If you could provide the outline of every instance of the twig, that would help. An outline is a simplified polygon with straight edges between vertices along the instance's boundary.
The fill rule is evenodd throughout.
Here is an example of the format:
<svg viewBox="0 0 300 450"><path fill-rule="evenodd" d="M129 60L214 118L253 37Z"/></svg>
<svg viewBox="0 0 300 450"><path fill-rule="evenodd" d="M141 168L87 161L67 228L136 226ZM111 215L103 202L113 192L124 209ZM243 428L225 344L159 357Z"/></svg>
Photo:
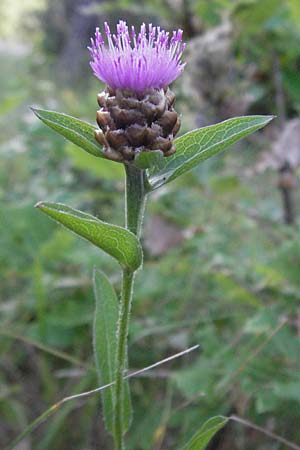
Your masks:
<svg viewBox="0 0 300 450"><path fill-rule="evenodd" d="M284 438L259 426L249 421L234 415L233 415L228 418L231 420L237 422L245 426L253 429L259 432L264 434L269 437L277 441L294 450L300 450L300 446L299 446L292 442L287 440Z"/></svg>
<svg viewBox="0 0 300 450"><path fill-rule="evenodd" d="M95 389L78 394L72 395L64 398L60 401L56 403L49 408L41 415L37 418L5 449L8 450L13 450L19 442L38 427L42 423L47 419L59 408L66 402L80 398L87 397L99 392L114 385L115 385L115 381L110 383L99 387ZM189 353L199 348L199 343L185 350L168 357L153 364L144 368L131 373L125 376L124 379L127 379L138 376L143 373L147 371L166 363L174 360Z"/></svg>
<svg viewBox="0 0 300 450"><path fill-rule="evenodd" d="M191 352L199 348L199 344L196 345L176 354L166 358L162 360L144 368L131 373L122 378L125 380L140 375L149 370L166 363ZM61 404L67 401L72 400L78 398L89 396L93 394L101 391L114 385L115 385L115 381L110 383L99 387L95 389L78 394L66 397L58 403Z"/></svg>

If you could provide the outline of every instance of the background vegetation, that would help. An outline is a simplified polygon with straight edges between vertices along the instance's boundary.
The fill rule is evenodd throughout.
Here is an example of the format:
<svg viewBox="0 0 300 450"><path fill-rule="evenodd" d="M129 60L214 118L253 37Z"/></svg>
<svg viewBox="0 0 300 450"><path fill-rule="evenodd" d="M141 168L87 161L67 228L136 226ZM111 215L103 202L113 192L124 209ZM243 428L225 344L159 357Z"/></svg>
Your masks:
<svg viewBox="0 0 300 450"><path fill-rule="evenodd" d="M135 411L134 424L128 436L128 450L177 449L212 415L237 415L299 444L300 402L300 278L299 199L300 129L298 116L300 104L300 0L117 0L113 1L73 0L31 0L14 2L2 0L0 7L0 117L0 203L0 299L1 368L0 379L0 445L1 449L48 406L65 396L95 387L97 382L93 367L91 332L94 303L91 288L91 274L94 264L103 269L119 288L118 267L109 257L57 226L32 207L39 200L62 201L122 225L123 177L121 165L96 160L61 138L38 121L29 110L30 105L59 110L95 123L96 94L102 89L90 71L86 47L95 27L105 20L115 23L121 17L134 24L151 21L171 29L181 26L188 44L186 54L187 68L182 78L175 83L177 106L183 117L182 132L236 115L256 113L278 114L273 125L210 161L151 197L145 220L144 244L146 249L144 269L138 276L130 340L130 368L141 368L198 342L201 350L131 381ZM18 450L110 449L112 445L101 421L100 397L96 396L68 404L19 445ZM210 450L287 450L286 446L254 430L230 422L209 446ZM285 129L285 140L279 137Z"/></svg>

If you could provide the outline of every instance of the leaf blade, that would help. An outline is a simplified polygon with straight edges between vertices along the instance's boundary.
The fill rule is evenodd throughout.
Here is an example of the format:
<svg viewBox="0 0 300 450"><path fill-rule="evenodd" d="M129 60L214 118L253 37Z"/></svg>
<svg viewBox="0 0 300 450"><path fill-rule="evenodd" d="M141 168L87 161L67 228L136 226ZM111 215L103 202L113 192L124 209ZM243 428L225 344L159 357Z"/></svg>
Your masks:
<svg viewBox="0 0 300 450"><path fill-rule="evenodd" d="M127 267L135 272L142 263L142 250L138 240L135 235L126 229L115 225L106 223L91 215L69 207L61 203L47 202L39 202L35 206L54 220L85 239L89 241L116 259L123 267Z"/></svg>
<svg viewBox="0 0 300 450"><path fill-rule="evenodd" d="M161 163L148 171L149 175L149 180L153 190L164 184L174 180L179 176L190 170L205 160L246 136L268 124L273 118L273 116L244 116L231 119L212 125L189 132L175 140L176 154L164 159Z"/></svg>
<svg viewBox="0 0 300 450"><path fill-rule="evenodd" d="M111 284L106 276L100 271L95 269L93 277L94 294L96 302L93 332L93 343L96 365L101 385L105 385L114 381L115 377L116 347L116 335L118 316L118 303L116 294ZM108 431L113 434L114 430L114 386L105 389L101 393L105 423ZM123 398L123 409L124 415L123 419L124 429L128 428L131 421L132 413L129 386L128 381L124 381Z"/></svg>
<svg viewBox="0 0 300 450"><path fill-rule="evenodd" d="M221 416L217 416L211 418L204 423L198 431L192 437L188 443L184 446L182 450L204 450L212 438L219 430L225 426L228 421L228 418Z"/></svg>
<svg viewBox="0 0 300 450"><path fill-rule="evenodd" d="M86 122L63 113L47 110L32 108L32 110L37 117L44 123L58 133L73 143L94 156L104 158L104 153L94 136L95 128L94 126Z"/></svg>

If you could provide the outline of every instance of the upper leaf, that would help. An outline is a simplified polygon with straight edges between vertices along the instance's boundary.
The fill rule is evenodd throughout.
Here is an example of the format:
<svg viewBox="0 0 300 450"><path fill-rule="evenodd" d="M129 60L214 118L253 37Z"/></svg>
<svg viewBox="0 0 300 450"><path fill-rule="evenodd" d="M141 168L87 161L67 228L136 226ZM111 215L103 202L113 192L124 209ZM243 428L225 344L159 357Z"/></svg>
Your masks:
<svg viewBox="0 0 300 450"><path fill-rule="evenodd" d="M105 275L100 270L94 270L94 276L93 280L96 305L94 318L93 337L93 342L97 371L102 385L109 384L115 380L116 346L116 336L118 316L118 303L117 296L111 284ZM114 397L114 385L101 392L102 397L104 417L106 426L109 432L113 434ZM124 430L128 428L131 421L132 414L129 388L128 381L124 381L123 415L123 420Z"/></svg>
<svg viewBox="0 0 300 450"><path fill-rule="evenodd" d="M142 250L138 240L135 235L126 229L115 225L106 223L93 216L71 208L63 204L50 202L39 202L36 206L46 214L72 231L91 242L116 259L121 265L134 271L138 269L142 262Z"/></svg>
<svg viewBox="0 0 300 450"><path fill-rule="evenodd" d="M95 131L95 127L89 123L65 114L53 111L32 108L33 111L40 120L70 141L94 156L100 157L104 157L103 151L97 142L94 135Z"/></svg>
<svg viewBox="0 0 300 450"><path fill-rule="evenodd" d="M189 132L175 140L176 152L175 154L162 160L156 165L148 170L149 180L153 190L160 186L173 180L196 166L201 162L209 158L227 147L237 141L268 124L273 118L273 116L245 116L227 120L218 124L202 128Z"/></svg>
<svg viewBox="0 0 300 450"><path fill-rule="evenodd" d="M228 421L228 418L220 416L215 417L211 418L205 422L198 432L196 432L189 442L184 446L182 450L204 450L211 439L221 428L223 428Z"/></svg>

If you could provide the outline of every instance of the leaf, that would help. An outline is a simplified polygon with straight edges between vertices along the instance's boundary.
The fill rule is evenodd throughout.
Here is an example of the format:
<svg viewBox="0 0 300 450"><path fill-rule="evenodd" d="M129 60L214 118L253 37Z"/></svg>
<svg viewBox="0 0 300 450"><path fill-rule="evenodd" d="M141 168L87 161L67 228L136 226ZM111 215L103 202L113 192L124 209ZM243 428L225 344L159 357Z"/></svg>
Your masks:
<svg viewBox="0 0 300 450"><path fill-rule="evenodd" d="M100 270L94 270L94 275L93 279L96 307L94 319L93 338L94 353L95 357L97 370L99 375L101 385L105 385L114 381L115 377L116 343L116 335L118 316L118 303L116 294L107 277ZM101 392L102 396L103 408L105 422L108 432L113 433L114 395L114 386L106 389ZM128 382L126 381L123 390L124 394L123 413L124 411L123 423L124 429L127 430L130 424L132 415L129 386Z"/></svg>
<svg viewBox="0 0 300 450"><path fill-rule="evenodd" d="M163 159L163 152L160 150L154 150L156 151L143 152L139 153L135 158L134 162L135 166L136 166L141 169L151 168L151 167L161 163Z"/></svg>
<svg viewBox="0 0 300 450"><path fill-rule="evenodd" d="M204 450L211 439L221 428L223 428L228 421L228 418L221 416L217 416L212 418L211 418L205 422L198 432L196 432L189 442L184 446L182 450Z"/></svg>
<svg viewBox="0 0 300 450"><path fill-rule="evenodd" d="M40 202L35 206L53 219L72 231L91 242L96 246L115 258L123 267L127 267L133 271L137 270L142 262L142 250L138 240L134 234L124 228L111 224L106 223L93 216L71 208L63 204L50 202Z"/></svg>
<svg viewBox="0 0 300 450"><path fill-rule="evenodd" d="M196 166L201 162L209 158L237 141L268 124L273 118L273 116L245 116L227 120L218 124L198 129L188 133L175 140L176 152L174 155L163 159L160 163L148 170L149 180L153 190L160 186L173 180Z"/></svg>
<svg viewBox="0 0 300 450"><path fill-rule="evenodd" d="M32 110L37 117L43 122L70 141L94 156L105 158L103 151L97 142L94 135L95 131L95 126L81 120L65 114L53 111L32 108Z"/></svg>

